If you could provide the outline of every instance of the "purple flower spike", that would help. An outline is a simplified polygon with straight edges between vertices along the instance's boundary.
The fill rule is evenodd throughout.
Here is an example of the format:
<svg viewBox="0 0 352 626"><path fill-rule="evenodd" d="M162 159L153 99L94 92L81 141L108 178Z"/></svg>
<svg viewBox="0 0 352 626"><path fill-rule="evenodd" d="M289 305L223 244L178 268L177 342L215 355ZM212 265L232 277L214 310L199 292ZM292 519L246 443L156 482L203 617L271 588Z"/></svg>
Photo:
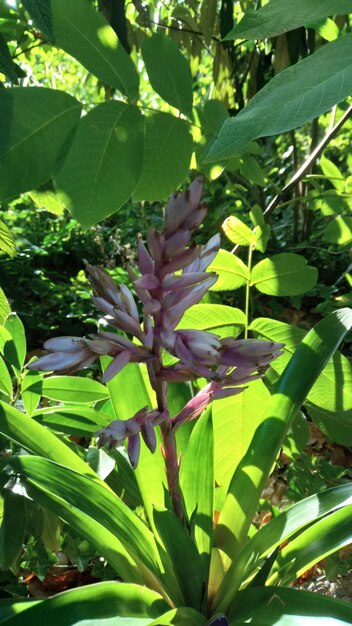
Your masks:
<svg viewBox="0 0 352 626"><path fill-rule="evenodd" d="M60 337L51 339L44 343L44 348L54 351L44 356L29 364L28 366L29 370L57 371L69 369L73 368L77 369L81 369L93 363L98 356L90 351L89 346L89 342L80 338L72 337Z"/></svg>

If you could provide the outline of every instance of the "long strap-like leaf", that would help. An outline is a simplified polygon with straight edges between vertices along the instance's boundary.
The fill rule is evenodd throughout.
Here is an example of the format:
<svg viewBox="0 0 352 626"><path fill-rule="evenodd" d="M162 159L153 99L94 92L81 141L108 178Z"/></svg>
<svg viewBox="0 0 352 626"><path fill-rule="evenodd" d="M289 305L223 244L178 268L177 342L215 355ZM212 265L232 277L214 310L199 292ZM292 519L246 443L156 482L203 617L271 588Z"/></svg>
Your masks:
<svg viewBox="0 0 352 626"><path fill-rule="evenodd" d="M286 367L277 384L268 407L266 419L259 426L244 458L236 470L231 482L225 504L221 512L215 535L216 544L232 559L234 558L245 541L267 477L270 473L285 436L314 382L352 325L352 310L346 308L333 313L321 321L305 337Z"/></svg>

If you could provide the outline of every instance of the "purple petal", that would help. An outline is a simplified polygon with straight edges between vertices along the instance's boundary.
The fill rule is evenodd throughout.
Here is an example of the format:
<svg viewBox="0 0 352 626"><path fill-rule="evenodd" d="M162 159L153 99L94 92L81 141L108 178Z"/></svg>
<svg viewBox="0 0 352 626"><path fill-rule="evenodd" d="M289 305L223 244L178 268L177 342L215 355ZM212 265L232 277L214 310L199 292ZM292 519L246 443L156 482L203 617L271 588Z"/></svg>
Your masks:
<svg viewBox="0 0 352 626"><path fill-rule="evenodd" d="M120 288L121 298L125 306L125 310L131 315L138 324L139 322L139 316L137 307L133 296L131 292L126 285L122 284L121 283Z"/></svg>
<svg viewBox="0 0 352 626"><path fill-rule="evenodd" d="M159 287L159 280L155 275L151 274L144 274L134 282L134 285L141 288L149 290L154 289Z"/></svg>
<svg viewBox="0 0 352 626"><path fill-rule="evenodd" d="M130 436L128 442L128 454L132 468L135 470L138 464L140 453L140 437L139 433Z"/></svg>
<svg viewBox="0 0 352 626"><path fill-rule="evenodd" d="M81 369L91 364L97 357L97 355L93 354L87 350L82 350L81 352L73 353L65 353L57 352L46 355L29 364L28 368L32 370L53 371L57 371L74 367L79 365Z"/></svg>
<svg viewBox="0 0 352 626"><path fill-rule="evenodd" d="M46 349L59 352L64 352L71 353L79 351L83 348L86 348L86 342L82 338L76 337L66 336L58 337L52 338L46 341L43 346Z"/></svg>
<svg viewBox="0 0 352 626"><path fill-rule="evenodd" d="M221 241L220 234L216 234L211 238L205 246L202 246L199 256L195 261L184 269L183 274L187 273L205 271L210 264L216 256L220 248Z"/></svg>
<svg viewBox="0 0 352 626"><path fill-rule="evenodd" d="M127 313L121 311L115 310L114 313L114 319L118 322L119 328L127 333L134 335L142 340L144 336L144 334L138 322Z"/></svg>
<svg viewBox="0 0 352 626"><path fill-rule="evenodd" d="M190 247L175 257L168 263L164 264L161 270L163 276L167 275L184 268L194 261L199 255L201 249L197 246L193 246L195 247Z"/></svg>
<svg viewBox="0 0 352 626"><path fill-rule="evenodd" d="M151 255L156 262L160 264L162 263L162 254L163 250L161 242L160 234L154 229L148 231L147 237L148 247Z"/></svg>
<svg viewBox="0 0 352 626"><path fill-rule="evenodd" d="M245 387L235 387L231 388L219 389L213 392L213 400L223 399L229 397L240 394L241 393L247 388Z"/></svg>
<svg viewBox="0 0 352 626"><path fill-rule="evenodd" d="M144 440L147 446L152 453L154 453L156 448L156 434L153 425L149 422L144 422L144 423L141 428L141 433Z"/></svg>
<svg viewBox="0 0 352 626"><path fill-rule="evenodd" d="M141 239L138 239L137 248L139 268L142 274L154 274L154 263L146 248Z"/></svg>
<svg viewBox="0 0 352 626"><path fill-rule="evenodd" d="M185 219L197 210L201 198L203 187L203 181L200 176L193 181L188 190L182 193L175 193L171 197L165 210L165 231L167 235L177 231Z"/></svg>
<svg viewBox="0 0 352 626"><path fill-rule="evenodd" d="M183 252L185 247L189 243L191 236L191 232L188 230L184 230L182 229L175 232L170 238L166 240L163 251L163 256L165 260L170 259Z"/></svg>
<svg viewBox="0 0 352 626"><path fill-rule="evenodd" d="M118 356L114 358L105 371L101 381L108 382L124 368L129 362L131 357L130 352L126 351L125 352L121 352Z"/></svg>
<svg viewBox="0 0 352 626"><path fill-rule="evenodd" d="M175 275L168 276L163 280L162 285L163 289L170 291L174 291L178 289L183 289L192 286L194 286L208 279L212 274L201 272L193 273L183 274L180 276L173 276Z"/></svg>

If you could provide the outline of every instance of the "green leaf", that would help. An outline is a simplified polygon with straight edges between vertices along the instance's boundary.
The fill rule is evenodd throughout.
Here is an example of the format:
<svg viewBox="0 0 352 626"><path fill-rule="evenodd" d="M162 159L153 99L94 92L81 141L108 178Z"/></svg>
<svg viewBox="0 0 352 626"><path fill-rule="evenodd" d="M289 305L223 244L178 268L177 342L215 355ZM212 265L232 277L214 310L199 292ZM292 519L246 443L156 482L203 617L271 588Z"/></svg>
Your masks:
<svg viewBox="0 0 352 626"><path fill-rule="evenodd" d="M43 187L39 189L34 191L29 194L31 199L35 204L38 208L47 210L46 211L55 215L62 215L64 210L64 206L60 199L59 195L53 190L49 189L44 189Z"/></svg>
<svg viewBox="0 0 352 626"><path fill-rule="evenodd" d="M251 285L255 285L260 292L270 295L279 296L284 296L297 295L308 291L315 286L318 276L317 268L307 265L306 259L302 256L291 253L282 253L266 258L253 267L251 277Z"/></svg>
<svg viewBox="0 0 352 626"><path fill-rule="evenodd" d="M156 33L151 37L145 39L142 45L142 54L151 85L156 92L168 103L187 115L191 115L192 107L193 94L192 85L192 78L189 63L180 51L177 45L167 36L160 33Z"/></svg>
<svg viewBox="0 0 352 626"><path fill-rule="evenodd" d="M83 460L79 457L62 441L47 429L37 423L29 417L8 404L0 401L0 431L2 435L15 442L25 449L35 454L41 455L54 461L66 464L67 466L80 472L95 477L96 475Z"/></svg>
<svg viewBox="0 0 352 626"><path fill-rule="evenodd" d="M139 567L135 563L117 537L100 523L93 519L92 516L83 512L78 508L51 493L46 492L26 483L26 489L30 497L37 503L62 519L66 521L75 532L81 537L87 539L92 546L94 546L98 554L102 556L116 572L121 579L128 582L143 584L144 580Z"/></svg>
<svg viewBox="0 0 352 626"><path fill-rule="evenodd" d="M336 216L328 225L325 230L323 234L323 241L329 243L336 245L346 246L352 244L352 217L348 217Z"/></svg>
<svg viewBox="0 0 352 626"><path fill-rule="evenodd" d="M230 216L223 222L222 227L225 234L230 241L235 244L247 246L250 246L254 244L256 239L255 233L245 224L238 218L234 216Z"/></svg>
<svg viewBox="0 0 352 626"><path fill-rule="evenodd" d="M214 599L213 610L227 610L231 601L241 584L255 571L262 560L281 544L304 528L335 510L352 503L352 484L344 484L313 495L293 505L282 512L268 523L260 528L247 543L239 553L226 573Z"/></svg>
<svg viewBox="0 0 352 626"><path fill-rule="evenodd" d="M53 499L59 498L88 515L101 524L118 538L124 547L146 575L155 579L155 585L162 577L163 568L156 543L151 532L138 516L133 513L119 498L104 486L101 482L40 457L28 456L18 456L9 459L10 465L21 474L27 478L28 482L48 495L52 494ZM168 593L173 594L174 590L169 589ZM177 598L177 592L175 588L175 595Z"/></svg>
<svg viewBox="0 0 352 626"><path fill-rule="evenodd" d="M49 376L35 383L27 388L32 392L58 402L81 403L91 403L107 397L109 392L106 387L97 381L87 378L76 376Z"/></svg>
<svg viewBox="0 0 352 626"><path fill-rule="evenodd" d="M261 39L273 37L280 34L314 22L330 15L343 14L351 12L351 5L349 0L315 0L308 2L305 0L296 0L293 4L291 0L271 0L267 4L256 11L248 10L240 22L226 35L225 40L242 39Z"/></svg>
<svg viewBox="0 0 352 626"><path fill-rule="evenodd" d="M17 373L22 370L26 355L26 340L24 327L20 319L16 313L10 313L4 322L4 329L10 334L12 341L6 342L4 349L4 356L11 364Z"/></svg>
<svg viewBox="0 0 352 626"><path fill-rule="evenodd" d="M38 422L54 430L77 436L91 436L99 429L106 426L111 421L111 417L105 413L85 406L78 406L74 408L60 407L51 407L37 410L32 416Z"/></svg>
<svg viewBox="0 0 352 626"><path fill-rule="evenodd" d="M235 472L231 482L225 504L221 512L215 535L217 545L231 557L233 558L246 539L248 531L267 477L270 473L281 445L299 409L322 370L336 350L339 344L352 325L352 309L342 309L331 314L317 324L304 338L279 379L266 411L265 418L257 429L247 452Z"/></svg>
<svg viewBox="0 0 352 626"><path fill-rule="evenodd" d="M81 587L66 591L44 601L35 604L21 613L14 616L6 621L7 626L26 626L30 623L39 624L53 623L57 626L145 626L167 610L167 605L160 595L142 586L109 581Z"/></svg>
<svg viewBox="0 0 352 626"><path fill-rule="evenodd" d="M345 179L343 175L334 163L323 154L320 160L320 165L324 175L328 178L337 191L343 192L345 189Z"/></svg>
<svg viewBox="0 0 352 626"><path fill-rule="evenodd" d="M188 172L193 149L193 141L189 131L189 125L183 120L165 112L155 112L146 118L146 132L144 144L143 167L141 177L133 194L133 201L147 201L161 200L166 198L177 189L184 180Z"/></svg>
<svg viewBox="0 0 352 626"><path fill-rule="evenodd" d="M0 251L7 253L11 257L15 256L16 252L16 245L13 237L10 231L4 222L0 221Z"/></svg>
<svg viewBox="0 0 352 626"><path fill-rule="evenodd" d="M237 116L225 121L218 137L211 147L206 159L207 162L224 159L241 154L250 141L257 138L276 135L296 128L327 111L350 95L352 91L352 63L351 48L352 34L349 33L321 47L313 54L277 74L250 102Z"/></svg>
<svg viewBox="0 0 352 626"><path fill-rule="evenodd" d="M119 209L131 195L137 184L142 170L144 119L137 107L113 100L99 105L90 111L79 123L75 139L67 157L62 166L55 174L55 184L62 201L76 219L85 227L91 226Z"/></svg>
<svg viewBox="0 0 352 626"><path fill-rule="evenodd" d="M21 397L26 411L28 415L32 415L32 414L36 409L40 401L41 395L28 389L32 385L40 383L43 379L43 374L37 371L25 370L24 375L22 379L21 386Z"/></svg>
<svg viewBox="0 0 352 626"><path fill-rule="evenodd" d="M6 76L8 80L15 84L18 84L17 66L14 62L11 55L7 44L5 38L0 34L0 72Z"/></svg>
<svg viewBox="0 0 352 626"><path fill-rule="evenodd" d="M81 111L81 104L63 91L57 91L47 88L33 87L19 88L0 89L0 104L3 127L0 139L0 198L4 200L31 190L47 181L51 176L56 161L63 147L78 123ZM24 168L24 163L30 163L30 167Z"/></svg>
<svg viewBox="0 0 352 626"><path fill-rule="evenodd" d="M200 304L191 306L185 313L176 329L188 329L203 330L217 334L222 337L235 336L239 335L246 323L246 319L245 315L240 309L220 304Z"/></svg>
<svg viewBox="0 0 352 626"><path fill-rule="evenodd" d="M171 560L174 571L186 605L196 609L200 610L202 603L204 589L203 580L202 563L198 552L187 530L173 512L159 507L154 508L154 520L155 526L167 553Z"/></svg>
<svg viewBox="0 0 352 626"><path fill-rule="evenodd" d="M247 451L255 431L264 418L266 408L270 398L270 394L262 381L252 381L245 391L235 396L216 401L213 406L213 413L215 444L215 479L218 486L217 492L221 488L222 493L218 497L226 495L228 487L235 470Z"/></svg>
<svg viewBox="0 0 352 626"><path fill-rule="evenodd" d="M249 621L254 626L317 626L325 623L331 626L345 626L352 623L351 607L350 602L345 602L333 598L325 597L320 594L295 589L274 587L254 587L239 593L236 599L234 608L230 615L229 626L242 626Z"/></svg>
<svg viewBox="0 0 352 626"><path fill-rule="evenodd" d="M161 616L147 626L187 626L207 626L208 622L204 615L203 615L191 608L186 608L182 607L177 609L172 610Z"/></svg>
<svg viewBox="0 0 352 626"><path fill-rule="evenodd" d="M49 40L54 41L54 35L52 29L52 16L51 5L50 0L23 0L22 4L31 16L33 19L36 25L41 31Z"/></svg>
<svg viewBox="0 0 352 626"><path fill-rule="evenodd" d="M4 292L0 286L0 324L4 324L3 323L5 319L11 312L11 308Z"/></svg>
<svg viewBox="0 0 352 626"><path fill-rule="evenodd" d="M219 277L216 283L211 288L212 291L230 290L239 288L246 283L249 278L249 272L247 266L236 256L225 250L220 249L216 257L208 268L208 272L216 272Z"/></svg>
<svg viewBox="0 0 352 626"><path fill-rule="evenodd" d="M53 43L73 56L94 75L104 82L120 91L131 99L137 98L138 92L139 77L135 65L119 41L115 32L102 15L91 4L88 0L77 0L68 4L63 0L51 0L47 2L41 2L38 8L38 2L28 1L24 3L36 23Z"/></svg>
<svg viewBox="0 0 352 626"><path fill-rule="evenodd" d="M326 39L328 41L332 41L338 38L340 34L340 30L338 24L329 17L307 25L309 28L313 28L320 34L322 38Z"/></svg>
<svg viewBox="0 0 352 626"><path fill-rule="evenodd" d="M23 545L26 525L26 520L25 501L23 495L17 493L10 486L3 491L4 503L4 510L3 519L0 531L0 569L4 571L10 569L16 562L21 553Z"/></svg>
<svg viewBox="0 0 352 626"><path fill-rule="evenodd" d="M270 576L268 580L268 584L275 584L279 581L282 586L290 584L315 564L343 547L351 543L352 539L352 503L332 513L323 519L318 521L291 541L280 550Z"/></svg>
<svg viewBox="0 0 352 626"><path fill-rule="evenodd" d="M202 560L203 582L207 585L210 563L210 558L213 541L213 528L214 474L214 438L211 408L208 408L197 422L191 434L188 446L181 462L180 479L181 488L188 520L191 520L192 535Z"/></svg>
<svg viewBox="0 0 352 626"><path fill-rule="evenodd" d="M2 357L0 355L0 392L2 392L9 396L11 399L12 397L12 393L13 391L11 377L8 370L6 365Z"/></svg>
<svg viewBox="0 0 352 626"><path fill-rule="evenodd" d="M352 412L350 408L352 404L352 366L347 358L337 351L323 370L307 396L309 412L318 425L326 432L333 441L348 445L352 443L351 426ZM272 363L268 373L270 380L277 379L284 369L293 354L305 336L305 331L282 322L265 318L258 318L250 326L255 335L271 341L284 342L284 354Z"/></svg>

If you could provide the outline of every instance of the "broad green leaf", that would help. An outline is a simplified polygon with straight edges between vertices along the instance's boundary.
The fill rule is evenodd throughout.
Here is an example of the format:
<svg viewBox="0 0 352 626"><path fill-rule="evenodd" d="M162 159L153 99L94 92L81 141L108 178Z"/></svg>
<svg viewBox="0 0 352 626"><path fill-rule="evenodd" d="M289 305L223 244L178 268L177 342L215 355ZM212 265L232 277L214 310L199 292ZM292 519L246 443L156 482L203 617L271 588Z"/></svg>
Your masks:
<svg viewBox="0 0 352 626"><path fill-rule="evenodd" d="M106 426L111 421L111 417L100 411L84 406L78 406L73 408L69 407L64 407L56 406L37 410L32 416L38 422L54 430L72 435L81 436L91 436L99 429Z"/></svg>
<svg viewBox="0 0 352 626"><path fill-rule="evenodd" d="M189 126L185 121L167 113L157 111L146 117L146 131L144 143L143 164L142 174L137 186L133 193L133 201L147 201L161 200L166 198L177 189L184 180L188 172L193 149L193 141L189 130Z"/></svg>
<svg viewBox="0 0 352 626"><path fill-rule="evenodd" d="M26 489L29 496L37 503L59 517L67 522L70 526L79 536L88 540L91 545L95 547L97 553L103 556L123 581L143 584L144 580L140 567L136 565L134 561L117 537L102 524L98 522L90 515L85 513L78 508L52 493L40 490L31 485L26 482Z"/></svg>
<svg viewBox="0 0 352 626"><path fill-rule="evenodd" d="M352 34L349 33L321 47L313 54L277 74L250 102L237 116L225 121L218 137L211 147L206 159L207 162L224 159L241 154L250 141L257 138L276 135L296 128L327 111L350 95L352 91Z"/></svg>
<svg viewBox="0 0 352 626"><path fill-rule="evenodd" d="M345 446L352 446L352 409L344 411L340 410L332 411L327 410L308 401L307 406L308 414L330 441ZM351 375L343 387L340 386L336 387L336 391L337 401L341 400L346 401L347 406L352 406L347 404L350 394L348 385L351 384ZM321 381L321 387L323 387L323 381Z"/></svg>
<svg viewBox="0 0 352 626"><path fill-rule="evenodd" d="M0 105L3 128L0 139L0 198L4 200L33 189L47 181L51 176L56 162L63 147L69 139L79 120L81 111L81 104L63 91L56 91L48 88L34 87L23 87L2 89L0 93ZM23 163L31 164L24 169Z"/></svg>
<svg viewBox="0 0 352 626"><path fill-rule="evenodd" d="M346 246L352 244L352 217L348 217L336 216L328 225L325 230L323 234L323 241L329 243L336 245Z"/></svg>
<svg viewBox="0 0 352 626"><path fill-rule="evenodd" d="M167 553L171 560L174 571L186 605L196 609L200 610L202 604L204 589L202 566L202 561L193 541L187 530L173 512L159 507L154 508L154 520L155 526Z"/></svg>
<svg viewBox="0 0 352 626"><path fill-rule="evenodd" d="M208 408L197 422L191 434L188 446L182 458L180 473L180 481L186 513L192 529L192 534L202 560L203 578L204 584L207 585L210 563L210 556L213 542L214 504L214 438L211 408Z"/></svg>
<svg viewBox="0 0 352 626"><path fill-rule="evenodd" d="M222 337L231 336L237 337L243 329L246 323L246 318L244 314L240 309L220 304L201 304L191 306L185 313L176 329L188 329L203 330L217 334Z"/></svg>
<svg viewBox="0 0 352 626"><path fill-rule="evenodd" d="M271 471L282 443L298 411L319 375L352 325L352 309L341 309L322 320L306 335L280 377L265 413L265 418L257 429L247 452L237 468L231 481L227 497L219 519L215 535L217 545L231 557L234 558L239 549L244 543L263 488L266 480Z"/></svg>
<svg viewBox="0 0 352 626"><path fill-rule="evenodd" d="M238 288L245 284L249 278L249 272L247 266L236 256L225 250L220 249L216 257L208 268L208 271L217 273L219 277L216 283L211 288L212 291L230 290Z"/></svg>
<svg viewBox="0 0 352 626"><path fill-rule="evenodd" d="M114 411L117 419L129 419L139 410L146 406L152 409L152 401L150 397L142 375L140 366L136 364L129 364L107 384ZM141 452L139 462L135 471L135 475L144 503L150 524L154 525L153 512L153 505L164 506L166 480L163 457L161 453L159 440L156 451L152 454L145 444L141 441ZM109 357L102 357L103 368L105 369L110 361Z"/></svg>
<svg viewBox="0 0 352 626"><path fill-rule="evenodd" d="M64 210L64 206L60 199L59 195L52 189L44 189L43 187L30 193L30 197L38 208L45 209L46 211L55 215L62 215Z"/></svg>
<svg viewBox="0 0 352 626"><path fill-rule="evenodd" d="M268 580L268 584L280 584L281 586L288 585L309 569L316 563L338 550L352 542L352 503L336 511L312 525L280 550L270 576Z"/></svg>
<svg viewBox="0 0 352 626"><path fill-rule="evenodd" d="M96 475L82 459L75 454L67 445L46 428L38 424L28 416L22 413L10 405L0 401L0 431L2 435L15 442L25 449L35 454L40 455L57 462L63 463L69 467L80 472L97 478Z"/></svg>
<svg viewBox="0 0 352 626"><path fill-rule="evenodd" d="M17 66L14 62L11 55L6 41L0 33L0 72L6 76L8 80L15 84L18 84Z"/></svg>
<svg viewBox="0 0 352 626"><path fill-rule="evenodd" d="M28 390L55 401L73 403L91 403L99 400L108 397L108 391L106 386L94 380L77 376L48 376L28 387Z"/></svg>
<svg viewBox="0 0 352 626"><path fill-rule="evenodd" d="M8 598L4 599L0 599L0 624L3 624L8 618L27 610L33 606L43 601L42 599L28 599L24 602L21 600L15 600L12 598Z"/></svg>
<svg viewBox="0 0 352 626"><path fill-rule="evenodd" d="M11 308L4 292L0 286L0 324L4 324L3 323L5 319L10 313L11 312Z"/></svg>
<svg viewBox="0 0 352 626"><path fill-rule="evenodd" d="M230 614L229 626L242 626L250 621L253 626L343 626L352 624L352 618L350 602L345 602L318 594L296 589L272 587L253 587L238 594L234 603L234 607Z"/></svg>
<svg viewBox="0 0 352 626"><path fill-rule="evenodd" d="M23 0L22 4L31 16L36 25L47 38L52 41L54 40L54 35L52 29L52 14L50 0Z"/></svg>
<svg viewBox="0 0 352 626"><path fill-rule="evenodd" d="M13 390L12 385L11 377L7 368L6 364L1 356L0 357L0 392L2 392L11 398Z"/></svg>
<svg viewBox="0 0 352 626"><path fill-rule="evenodd" d="M94 108L80 121L74 142L62 166L55 174L55 184L63 203L84 227L89 227L118 210L131 195L137 184L142 170L144 119L137 107L114 101L109 101Z"/></svg>
<svg viewBox="0 0 352 626"><path fill-rule="evenodd" d="M16 313L10 313L4 321L4 329L10 334L12 341L6 343L4 347L4 356L11 364L16 372L20 372L22 370L26 355L26 340L24 327L20 319Z"/></svg>
<svg viewBox="0 0 352 626"><path fill-rule="evenodd" d="M230 216L223 222L222 227L224 232L227 237L232 243L244 246L250 246L254 244L256 239L255 233L245 224L238 218L234 216Z"/></svg>
<svg viewBox="0 0 352 626"><path fill-rule="evenodd" d="M281 253L265 259L261 261L253 267L251 277L251 285L255 285L260 292L270 295L281 296L297 295L308 291L315 286L318 276L317 268L307 265L306 259L302 256L291 253Z"/></svg>
<svg viewBox="0 0 352 626"><path fill-rule="evenodd" d="M27 0L25 5L39 28L44 27L44 33L59 47L63 49L74 57L93 74L104 82L120 91L131 99L135 98L138 94L139 77L136 68L128 54L119 42L116 34L113 29L105 19L91 4L88 0L77 0L68 4L63 0L50 0L39 5L31 0Z"/></svg>
<svg viewBox="0 0 352 626"><path fill-rule="evenodd" d="M31 385L36 384L40 384L43 379L43 373L36 371L27 370L24 371L24 375L21 382L21 397L26 411L28 415L32 415L32 414L36 409L41 399L41 395L28 389Z"/></svg>
<svg viewBox="0 0 352 626"><path fill-rule="evenodd" d="M336 39L340 34L340 30L338 24L330 18L326 18L315 22L311 23L307 26L310 28L314 28L324 39L328 41L332 41Z"/></svg>
<svg viewBox="0 0 352 626"><path fill-rule="evenodd" d="M23 544L26 525L26 521L25 500L23 496L17 493L9 487L5 489L3 493L4 501L4 508L2 524L0 530L0 569L4 571L8 570L14 565L21 553Z"/></svg>
<svg viewBox="0 0 352 626"><path fill-rule="evenodd" d="M293 4L291 0L270 0L267 4L256 11L248 10L240 22L226 35L225 40L240 39L260 39L273 37L280 34L314 22L330 15L342 14L351 12L351 5L350 0L311 0L308 2L305 0L296 0Z"/></svg>
<svg viewBox="0 0 352 626"><path fill-rule="evenodd" d="M307 396L309 403L309 410L314 420L317 416L317 424L322 427L324 431L328 433L332 440L342 444L352 443L351 426L352 412L350 408L352 404L352 366L347 358L337 351L323 370ZM271 382L277 379L289 361L292 355L305 336L305 330L278 321L265 318L258 318L250 326L255 335L267 340L284 343L284 354L272 363L268 375Z"/></svg>
<svg viewBox="0 0 352 626"><path fill-rule="evenodd" d="M241 161L240 171L243 176L251 182L261 187L265 187L266 183L266 178L264 172L260 166L258 162L252 155L247 153L242 156Z"/></svg>
<svg viewBox="0 0 352 626"><path fill-rule="evenodd" d="M142 586L109 581L81 587L66 591L44 601L34 604L26 610L9 618L6 622L9 626L26 626L30 623L35 624L47 624L51 623L57 626L142 626L150 624L152 620L165 612L169 608L160 595Z"/></svg>
<svg viewBox="0 0 352 626"><path fill-rule="evenodd" d="M172 610L159 617L148 625L149 626L207 626L208 622L204 615L203 615L191 608L186 608L182 607L177 609Z"/></svg>
<svg viewBox="0 0 352 626"><path fill-rule="evenodd" d="M188 62L181 52L176 44L167 36L161 33L157 33L145 39L142 44L142 54L151 85L156 92L169 104L178 109L183 113L187 115L191 115L193 95L191 70Z"/></svg>
<svg viewBox="0 0 352 626"><path fill-rule="evenodd" d="M293 505L282 512L259 530L247 543L234 560L231 566L226 573L213 602L213 610L226 610L241 584L256 570L262 559L269 555L275 548L304 528L335 510L352 503L352 484L344 484L313 495Z"/></svg>
<svg viewBox="0 0 352 626"><path fill-rule="evenodd" d="M238 395L221 400L217 400L213 406L213 414L215 445L215 479L218 486L217 492L221 489L218 499L225 496L230 482L236 468L247 451L252 438L257 428L262 421L270 398L270 394L262 381L258 380L250 383L247 389Z"/></svg>
<svg viewBox="0 0 352 626"><path fill-rule="evenodd" d="M345 190L345 178L336 165L329 159L323 154L320 160L320 166L322 170L324 175L326 176L337 191L342 192Z"/></svg>
<svg viewBox="0 0 352 626"><path fill-rule="evenodd" d="M4 252L11 257L15 256L16 252L16 245L13 237L10 231L4 222L0 221L0 252Z"/></svg>
<svg viewBox="0 0 352 626"><path fill-rule="evenodd" d="M150 530L118 497L107 489L99 482L91 478L40 457L26 456L17 456L9 460L12 467L26 478L30 484L48 494L52 494L54 499L59 498L88 515L101 524L117 537L148 578L149 576L155 579L155 585L162 577L163 568L156 543ZM177 590L168 589L168 592L177 596Z"/></svg>

